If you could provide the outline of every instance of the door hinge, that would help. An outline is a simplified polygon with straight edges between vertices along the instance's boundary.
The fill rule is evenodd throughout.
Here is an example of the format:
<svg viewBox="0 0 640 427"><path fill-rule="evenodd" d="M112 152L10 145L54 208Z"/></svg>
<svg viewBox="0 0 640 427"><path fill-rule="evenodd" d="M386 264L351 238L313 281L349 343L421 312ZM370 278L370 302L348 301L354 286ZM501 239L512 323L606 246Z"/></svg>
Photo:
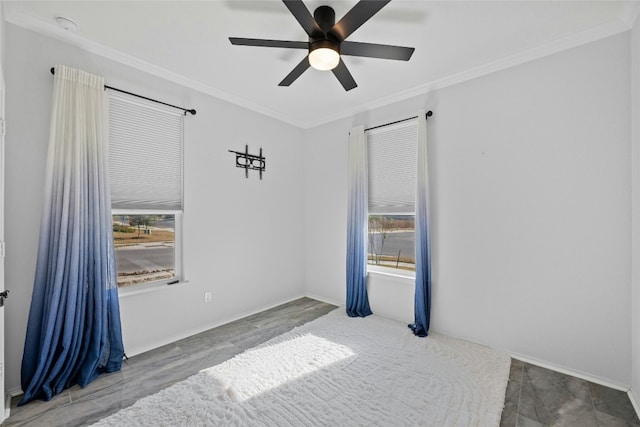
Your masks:
<svg viewBox="0 0 640 427"><path fill-rule="evenodd" d="M0 258L4 258L5 256L5 243L6 242L2 241L0 243Z"/></svg>
<svg viewBox="0 0 640 427"><path fill-rule="evenodd" d="M0 134L3 138L5 135L5 121L4 119L0 119Z"/></svg>

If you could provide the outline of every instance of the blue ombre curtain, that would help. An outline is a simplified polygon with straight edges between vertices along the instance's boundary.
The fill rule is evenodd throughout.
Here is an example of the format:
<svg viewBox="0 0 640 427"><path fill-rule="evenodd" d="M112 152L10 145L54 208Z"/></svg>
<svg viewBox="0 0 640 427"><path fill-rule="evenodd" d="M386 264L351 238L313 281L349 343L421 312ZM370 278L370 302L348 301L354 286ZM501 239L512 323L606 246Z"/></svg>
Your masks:
<svg viewBox="0 0 640 427"><path fill-rule="evenodd" d="M107 165L106 112L108 107L103 78L78 70L58 65L55 69L52 111L46 172L45 191L34 284L22 363L21 382L24 395L19 405L34 399L47 400L74 384L84 387L102 372L112 372L120 369L124 352L122 343L112 231L111 212Z"/></svg>
<svg viewBox="0 0 640 427"><path fill-rule="evenodd" d="M429 223L429 190L426 121L425 111L420 111L418 115L417 179L415 204L416 208L415 245L416 262L414 323L409 326L417 336L424 337L428 335L430 322L431 300L431 273Z"/></svg>
<svg viewBox="0 0 640 427"><path fill-rule="evenodd" d="M346 264L347 286L346 313L352 317L364 317L372 314L369 305L366 284L367 275L366 266L367 262L368 190L367 157L367 149L364 131L364 126L358 126L350 130L349 145L348 208L347 239L347 260Z"/></svg>

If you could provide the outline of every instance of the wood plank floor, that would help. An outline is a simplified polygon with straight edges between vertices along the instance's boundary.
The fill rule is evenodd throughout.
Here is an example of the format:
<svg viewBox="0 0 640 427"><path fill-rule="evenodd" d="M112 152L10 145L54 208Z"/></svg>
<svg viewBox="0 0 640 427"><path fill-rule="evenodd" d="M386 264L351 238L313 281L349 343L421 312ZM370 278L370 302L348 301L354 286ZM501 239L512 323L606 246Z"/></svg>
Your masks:
<svg viewBox="0 0 640 427"><path fill-rule="evenodd" d="M308 298L302 298L291 302L213 329L131 358L124 363L121 372L103 375L83 389L75 386L47 402L35 401L21 407L15 407L19 398L13 398L10 417L1 426L81 426L88 425L125 407L146 396L157 392L206 368L220 363L248 349L323 315L337 307ZM640 427L640 423L626 394L513 359L501 426L537 426L548 425L571 426L627 426Z"/></svg>

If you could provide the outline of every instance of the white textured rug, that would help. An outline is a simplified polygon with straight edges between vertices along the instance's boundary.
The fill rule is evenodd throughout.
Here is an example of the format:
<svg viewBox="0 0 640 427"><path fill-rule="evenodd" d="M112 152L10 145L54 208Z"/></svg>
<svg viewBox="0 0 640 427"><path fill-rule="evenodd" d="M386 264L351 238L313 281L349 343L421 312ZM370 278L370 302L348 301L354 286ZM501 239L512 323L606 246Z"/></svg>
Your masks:
<svg viewBox="0 0 640 427"><path fill-rule="evenodd" d="M156 394L143 399L96 424L100 426L296 426L499 426L509 372L510 359L507 355L479 345L433 333L427 338L416 338L405 324L373 315L366 318L349 318L341 308L243 353L223 363L205 370Z"/></svg>

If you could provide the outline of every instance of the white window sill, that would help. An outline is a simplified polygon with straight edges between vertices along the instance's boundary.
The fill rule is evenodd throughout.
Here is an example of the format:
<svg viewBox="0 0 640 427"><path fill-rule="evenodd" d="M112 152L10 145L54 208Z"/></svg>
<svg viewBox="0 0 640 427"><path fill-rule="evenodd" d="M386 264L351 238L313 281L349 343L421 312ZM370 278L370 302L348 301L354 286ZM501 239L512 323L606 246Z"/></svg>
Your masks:
<svg viewBox="0 0 640 427"><path fill-rule="evenodd" d="M123 288L119 288L118 293L120 298L152 292L165 291L175 287L179 287L185 284L189 284L189 281L183 280L173 284L168 284L165 282L153 282L144 284L134 285Z"/></svg>
<svg viewBox="0 0 640 427"><path fill-rule="evenodd" d="M393 280L408 283L415 283L415 272L411 271L399 270L381 267L377 266L367 265L367 275L370 276Z"/></svg>

